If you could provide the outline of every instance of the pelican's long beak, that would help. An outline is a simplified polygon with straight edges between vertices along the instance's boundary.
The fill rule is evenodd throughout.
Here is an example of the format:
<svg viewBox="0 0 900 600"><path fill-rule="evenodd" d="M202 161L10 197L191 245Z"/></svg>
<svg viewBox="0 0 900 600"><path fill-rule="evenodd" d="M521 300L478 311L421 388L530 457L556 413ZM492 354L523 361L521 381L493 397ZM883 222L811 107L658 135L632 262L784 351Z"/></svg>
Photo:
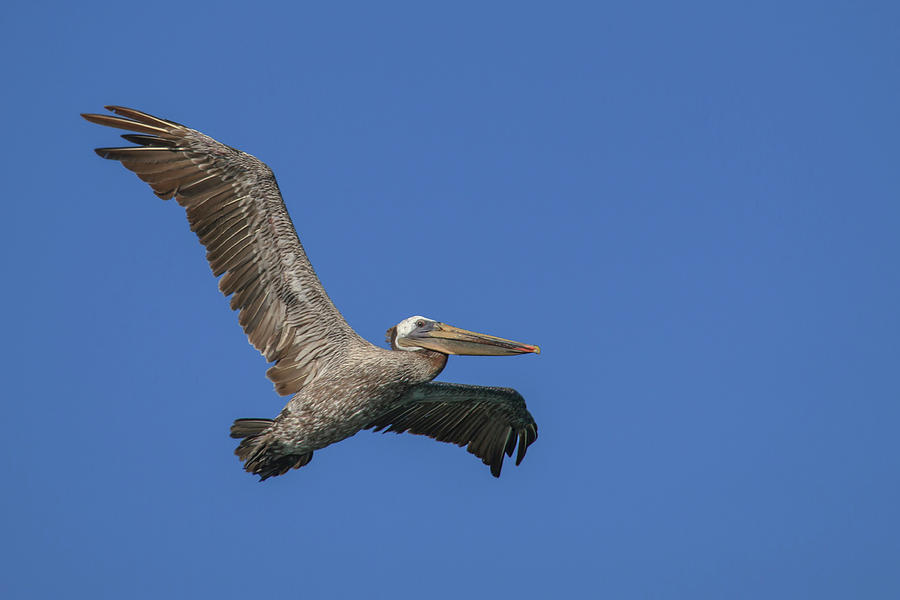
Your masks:
<svg viewBox="0 0 900 600"><path fill-rule="evenodd" d="M540 353L540 347L492 336L473 332L458 328L442 323L435 323L431 330L415 338L417 345L445 354L468 355L487 355L494 356L513 355L525 353Z"/></svg>

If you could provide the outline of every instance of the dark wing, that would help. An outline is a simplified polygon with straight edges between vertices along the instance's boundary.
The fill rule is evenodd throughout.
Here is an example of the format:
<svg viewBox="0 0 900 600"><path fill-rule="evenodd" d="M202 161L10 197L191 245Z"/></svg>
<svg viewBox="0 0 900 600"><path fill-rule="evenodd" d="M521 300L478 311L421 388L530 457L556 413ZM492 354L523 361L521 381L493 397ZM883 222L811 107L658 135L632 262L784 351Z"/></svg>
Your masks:
<svg viewBox="0 0 900 600"><path fill-rule="evenodd" d="M429 436L438 441L455 443L460 446L468 445L468 451L482 459L495 477L499 477L505 455L512 456L518 442L516 465L520 464L528 448L537 438L537 426L521 395L513 389L431 382L413 387L401 399L399 405L366 426L377 431L409 432Z"/></svg>
<svg viewBox="0 0 900 600"><path fill-rule="evenodd" d="M270 361L277 363L266 372L280 394L294 394L315 377L322 367L353 344L367 344L347 324L327 295L306 256L289 217L272 171L261 161L187 127L128 108L109 106L105 107L118 115L82 114L87 121L138 133L121 136L139 146L120 148L100 148L95 151L103 158L118 160L151 186L161 199L175 198L185 208L191 228L206 248L208 260L215 276L221 276L218 287L226 296L232 294L231 309L240 310L239 321L252 344Z"/></svg>

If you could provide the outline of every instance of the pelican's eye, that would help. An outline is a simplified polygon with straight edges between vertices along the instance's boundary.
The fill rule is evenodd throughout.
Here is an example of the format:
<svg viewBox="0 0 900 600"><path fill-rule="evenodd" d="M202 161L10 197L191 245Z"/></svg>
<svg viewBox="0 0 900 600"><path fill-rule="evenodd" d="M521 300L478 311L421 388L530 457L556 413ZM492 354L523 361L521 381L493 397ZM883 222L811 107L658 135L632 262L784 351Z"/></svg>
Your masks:
<svg viewBox="0 0 900 600"><path fill-rule="evenodd" d="M421 319L416 322L416 326L419 327L423 327L425 324L424 320L421 320Z"/></svg>

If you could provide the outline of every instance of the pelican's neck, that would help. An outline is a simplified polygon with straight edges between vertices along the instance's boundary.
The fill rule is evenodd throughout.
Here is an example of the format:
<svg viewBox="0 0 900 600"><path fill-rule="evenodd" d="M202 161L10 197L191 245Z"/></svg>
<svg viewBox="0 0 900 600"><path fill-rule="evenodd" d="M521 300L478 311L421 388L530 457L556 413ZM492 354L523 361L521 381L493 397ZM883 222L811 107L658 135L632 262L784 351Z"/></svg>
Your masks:
<svg viewBox="0 0 900 600"><path fill-rule="evenodd" d="M436 377L445 367L448 359L448 355L427 349L418 349L414 351L406 352L400 349L400 352L411 358L415 365L417 373L423 378L422 381L429 381Z"/></svg>

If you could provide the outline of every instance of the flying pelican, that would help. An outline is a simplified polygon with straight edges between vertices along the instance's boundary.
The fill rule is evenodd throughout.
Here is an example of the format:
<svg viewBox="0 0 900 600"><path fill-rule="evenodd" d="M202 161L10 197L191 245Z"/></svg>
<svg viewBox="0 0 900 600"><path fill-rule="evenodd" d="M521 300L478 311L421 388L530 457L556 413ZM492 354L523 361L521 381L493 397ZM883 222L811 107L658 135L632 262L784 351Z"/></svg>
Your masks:
<svg viewBox="0 0 900 600"><path fill-rule="evenodd" d="M386 332L390 350L379 348L360 337L343 318L322 287L295 232L272 171L260 160L182 125L129 108L106 105L113 114L81 114L92 123L135 132L121 136L136 146L95 149L100 157L119 161L150 185L160 199L174 199L185 208L190 226L207 250L207 258L223 294L231 295L230 308L239 311L239 322L252 345L274 364L266 373L280 395L293 395L276 419L237 419L231 427L231 436L241 440L235 451L246 471L259 475L261 481L309 464L314 451L347 438L364 429L420 434L466 447L499 477L505 454L511 457L518 443L516 465L521 462L529 445L537 439L537 426L521 395L512 389L431 382L444 368L450 354L498 356L540 352L540 347L464 330L419 315L407 318Z"/></svg>

